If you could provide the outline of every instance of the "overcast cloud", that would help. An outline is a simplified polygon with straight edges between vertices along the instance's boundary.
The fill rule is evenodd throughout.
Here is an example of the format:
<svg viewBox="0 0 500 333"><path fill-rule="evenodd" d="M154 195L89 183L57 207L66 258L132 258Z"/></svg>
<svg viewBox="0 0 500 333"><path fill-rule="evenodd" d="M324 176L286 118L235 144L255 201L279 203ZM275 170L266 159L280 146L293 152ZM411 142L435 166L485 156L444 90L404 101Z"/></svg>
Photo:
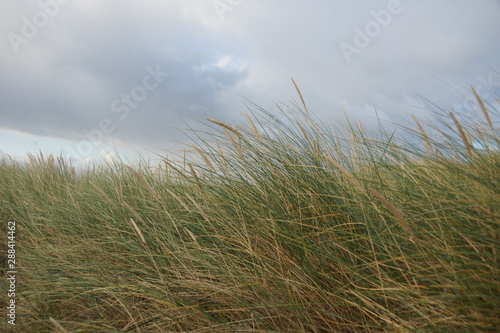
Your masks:
<svg viewBox="0 0 500 333"><path fill-rule="evenodd" d="M77 162L98 157L110 157L110 150L125 151L129 148L159 151L173 146L167 139L178 139L181 135L173 128L209 117L229 122L240 120L245 109L241 95L265 107L272 107L271 99L286 100L295 97L290 76L298 83L311 110L326 122L338 120L346 113L354 120L374 121L375 109L384 120L394 121L422 112L420 95L443 107L462 111L464 89L457 92L452 89L474 85L487 98L493 99L500 90L500 0L462 0L422 1L400 0L370 1L318 0L311 2L292 0L227 0L129 1L65 0L5 1L0 2L0 109L0 153L21 157L28 151L62 152Z"/></svg>

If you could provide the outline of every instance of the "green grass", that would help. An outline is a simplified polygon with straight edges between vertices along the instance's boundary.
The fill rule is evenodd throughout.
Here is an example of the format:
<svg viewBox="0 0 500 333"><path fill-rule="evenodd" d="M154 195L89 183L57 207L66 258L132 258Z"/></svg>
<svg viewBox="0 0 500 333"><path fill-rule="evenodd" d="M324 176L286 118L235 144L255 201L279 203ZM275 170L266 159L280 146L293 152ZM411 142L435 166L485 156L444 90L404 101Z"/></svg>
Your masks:
<svg viewBox="0 0 500 333"><path fill-rule="evenodd" d="M165 160L158 169L144 163L133 168L118 163L77 173L61 159L34 155L27 164L0 163L0 219L4 235L9 219L17 222L18 293L17 332L121 332L496 332L500 326L500 271L499 267L500 175L499 135L494 121L499 115L495 105L481 105L482 116L462 124L452 115L433 131L440 134L440 140L431 139L418 120L414 129L403 127L404 137L381 131L376 139L369 139L362 128L346 125L342 136L320 124L304 106L292 105L293 111L274 115L252 104L248 124L235 128L213 120L207 133L193 132L193 154L179 165ZM7 283L2 278L0 299L5 310ZM7 258L3 250L0 259L4 272Z"/></svg>

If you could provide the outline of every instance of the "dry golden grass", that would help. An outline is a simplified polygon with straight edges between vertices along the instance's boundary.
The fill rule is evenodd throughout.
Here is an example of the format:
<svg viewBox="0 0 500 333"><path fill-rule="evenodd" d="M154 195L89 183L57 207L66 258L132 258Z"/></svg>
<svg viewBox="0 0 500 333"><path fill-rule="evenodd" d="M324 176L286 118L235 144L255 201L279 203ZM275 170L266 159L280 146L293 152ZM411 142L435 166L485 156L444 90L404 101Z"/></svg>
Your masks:
<svg viewBox="0 0 500 333"><path fill-rule="evenodd" d="M166 160L156 170L146 165L133 167L119 164L77 172L62 160L51 156L31 155L27 165L0 163L0 221L16 220L19 226L18 245L20 298L18 328L22 332L273 332L495 332L500 325L500 268L498 262L500 207L500 158L497 125L498 112L478 102L483 113L484 122L459 123L455 114L449 113L449 131L442 131L442 140L436 141L416 118L414 134L404 145L367 138L362 128L348 127L350 134L344 138L323 128L306 109L283 121L258 108L245 126L232 126L210 119L217 126L213 143L201 140L192 148L197 157L179 164ZM266 135L261 125L280 130Z"/></svg>

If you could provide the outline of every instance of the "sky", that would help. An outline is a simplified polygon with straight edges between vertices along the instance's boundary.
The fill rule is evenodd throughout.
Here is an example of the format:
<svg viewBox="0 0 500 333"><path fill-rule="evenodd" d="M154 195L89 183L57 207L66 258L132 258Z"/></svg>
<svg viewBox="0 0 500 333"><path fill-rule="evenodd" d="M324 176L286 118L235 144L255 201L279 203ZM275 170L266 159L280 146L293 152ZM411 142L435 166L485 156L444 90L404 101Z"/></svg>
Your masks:
<svg viewBox="0 0 500 333"><path fill-rule="evenodd" d="M472 84L487 101L494 101L500 94L500 0L385 0L381 1L321 0L312 1L284 0L173 0L169 1L149 0L50 0L28 1L1 0L0 5L0 85L0 155L22 161L28 152L61 155L78 165L140 155L153 159L184 147L178 142L186 141L182 128L201 126L209 117L231 124L243 123L246 99L272 111L275 101L285 102L299 99L290 78L298 84L310 111L327 124L334 124L344 119L359 120L368 126L377 122L377 117L389 123L409 121L411 114L426 117L428 103L466 115L473 97L468 88Z"/></svg>

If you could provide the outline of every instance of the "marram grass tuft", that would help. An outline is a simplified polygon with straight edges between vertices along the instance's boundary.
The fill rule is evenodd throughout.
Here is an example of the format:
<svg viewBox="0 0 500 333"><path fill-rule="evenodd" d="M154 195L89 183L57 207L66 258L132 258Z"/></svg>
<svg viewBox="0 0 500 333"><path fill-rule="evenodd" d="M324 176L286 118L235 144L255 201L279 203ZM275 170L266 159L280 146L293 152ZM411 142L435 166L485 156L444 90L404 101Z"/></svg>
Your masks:
<svg viewBox="0 0 500 333"><path fill-rule="evenodd" d="M464 124L452 112L442 125L430 129L415 117L416 127L402 129L407 133L398 138L380 133L388 140L370 139L361 128L346 127L351 135L341 136L314 119L301 97L302 106L293 113L273 114L254 105L247 117L249 125L233 126L210 118L211 142L194 132L193 156L179 164L166 159L159 167L110 165L77 172L60 158L32 155L28 164L0 163L0 219L4 231L8 220L17 221L18 289L17 328L18 332L435 332L497 332L500 326L499 238L500 204L500 162L497 106L486 105L475 92L483 117ZM6 268L5 250L1 253L2 270ZM7 290L6 279L1 280L0 289ZM5 309L5 291L0 298Z"/></svg>

